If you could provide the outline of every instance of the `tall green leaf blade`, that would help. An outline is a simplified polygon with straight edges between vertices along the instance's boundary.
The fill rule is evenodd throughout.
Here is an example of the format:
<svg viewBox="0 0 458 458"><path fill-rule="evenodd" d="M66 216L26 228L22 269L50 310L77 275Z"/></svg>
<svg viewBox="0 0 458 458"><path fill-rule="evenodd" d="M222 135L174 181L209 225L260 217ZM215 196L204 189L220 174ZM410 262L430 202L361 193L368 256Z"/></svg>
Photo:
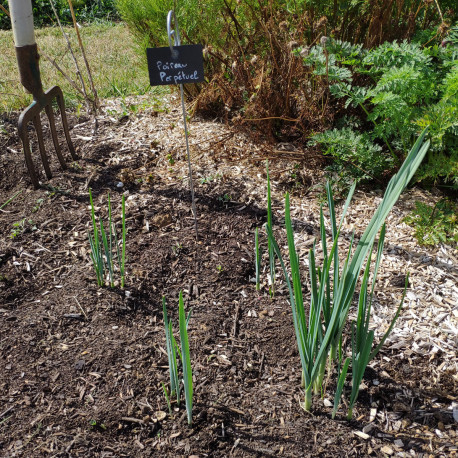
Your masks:
<svg viewBox="0 0 458 458"><path fill-rule="evenodd" d="M163 314L164 323L166 338L166 344L168 359L170 380L171 384L171 394L176 393L176 364L176 356L174 360L174 353L172 347L173 344L172 339L172 329L171 324L168 320L167 310L165 297L162 298Z"/></svg>
<svg viewBox="0 0 458 458"><path fill-rule="evenodd" d="M260 280L261 260L261 253L259 245L259 231L257 227L255 230L255 270L256 286L256 290L260 290ZM270 247L270 241L269 243L268 241L269 245Z"/></svg>
<svg viewBox="0 0 458 458"><path fill-rule="evenodd" d="M177 405L180 406L181 397L181 393L180 380L178 374L178 363L177 352L181 360L181 353L175 338L173 334L172 324L173 323L169 322L169 331L171 346L171 353L172 357L171 359L172 363L171 382L173 379L173 383L175 387L175 392L177 400Z"/></svg>
<svg viewBox="0 0 458 458"><path fill-rule="evenodd" d="M111 276L113 276L114 269L113 252L113 228L111 206L110 193L108 193L108 217L109 235L108 246L109 258L107 258L107 262L109 262L109 269L111 273Z"/></svg>
<svg viewBox="0 0 458 458"><path fill-rule="evenodd" d="M352 360L352 391L350 396L349 407L349 411L350 413L357 399L359 393L361 382L364 376L365 370L370 360L370 352L372 345L374 337L374 331L369 331L365 337L362 347L358 352L352 348L353 355Z"/></svg>
<svg viewBox="0 0 458 458"><path fill-rule="evenodd" d="M102 241L104 249L105 257L105 262L108 269L110 281L110 284L113 288L114 284L113 276L112 263L112 253L110 253L109 245L108 240L105 229L103 223L103 222L100 218L100 232L102 237Z"/></svg>
<svg viewBox="0 0 458 458"><path fill-rule="evenodd" d="M267 183L267 227L273 230L272 221L271 191L269 169L269 164L267 159L266 163ZM273 291L275 279L275 259L273 247L271 246L270 239L268 239L268 248L269 262L271 285Z"/></svg>
<svg viewBox="0 0 458 458"><path fill-rule="evenodd" d="M332 413L332 418L334 419L337 412L341 397L349 365L351 359L347 357L342 368L342 370L340 374L339 374L334 401L334 405Z"/></svg>
<svg viewBox="0 0 458 458"><path fill-rule="evenodd" d="M300 323L300 319L297 313L296 303L292 284L281 254L280 249L276 241L270 228L267 227L268 236L271 241L273 248L282 268L289 293L291 309L292 309L293 321L301 363L303 374L306 379L306 384L308 384L310 379L308 370L309 364L309 358L306 349L305 337L306 333L303 329L307 327L304 323Z"/></svg>
<svg viewBox="0 0 458 458"><path fill-rule="evenodd" d="M187 330L186 317L184 309L184 305L182 291L180 291L179 298L179 321L180 335L182 359L183 375L185 398L188 423L190 426L192 423L193 393L193 388L192 371L190 357L188 335Z"/></svg>
<svg viewBox="0 0 458 458"><path fill-rule="evenodd" d="M123 193L122 198L122 255L120 268L121 274L121 288L123 288L125 284L125 274L126 252L126 228L125 205L125 197Z"/></svg>

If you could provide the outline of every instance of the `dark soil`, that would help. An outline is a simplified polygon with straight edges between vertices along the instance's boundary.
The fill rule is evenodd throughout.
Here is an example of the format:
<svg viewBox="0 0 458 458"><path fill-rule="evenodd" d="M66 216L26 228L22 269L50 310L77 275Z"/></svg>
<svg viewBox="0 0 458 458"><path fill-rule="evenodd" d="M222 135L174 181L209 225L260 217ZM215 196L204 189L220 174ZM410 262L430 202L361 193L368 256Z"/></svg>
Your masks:
<svg viewBox="0 0 458 458"><path fill-rule="evenodd" d="M147 148L124 148L126 143L104 140L121 125L102 121L96 141L74 140L81 159L63 172L54 160L54 178L35 191L30 184L15 129L17 118L3 119L4 133L0 135L0 205L21 191L0 213L0 454L5 457L74 456L88 457L187 456L330 456L456 456L456 427L449 407L456 398L456 385L451 373L434 378L434 368L441 364L441 356L412 361L395 357L399 350L383 350L366 375L352 422L346 421L343 408L335 421L331 419L332 407L317 398L310 414L301 409L300 366L286 290L282 283L272 300L264 289L258 294L254 288L253 234L266 220L266 211L250 201L246 175L242 174L196 184L199 239L196 241L187 179L182 179L173 167L156 165L158 156L166 157L168 150L155 152ZM119 228L121 193L127 194L127 275L125 288L98 287L89 255L90 210L87 187L91 187L98 213L106 220L108 191ZM192 428L187 425L184 401L170 416L160 383L168 384L168 368L161 300L164 295L177 333L179 290L183 290L187 310L192 309L189 332L195 396ZM332 401L334 387L329 385L326 399ZM142 176L134 173L141 167L148 169ZM88 122L85 133L90 138L92 125ZM71 125L83 122L72 118Z"/></svg>

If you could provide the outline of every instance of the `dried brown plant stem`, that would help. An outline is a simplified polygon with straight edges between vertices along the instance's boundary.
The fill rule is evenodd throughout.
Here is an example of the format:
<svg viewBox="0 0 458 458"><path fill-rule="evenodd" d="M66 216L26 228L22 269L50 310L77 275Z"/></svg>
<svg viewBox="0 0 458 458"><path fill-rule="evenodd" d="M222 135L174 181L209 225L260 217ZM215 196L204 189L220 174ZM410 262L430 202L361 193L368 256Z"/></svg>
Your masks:
<svg viewBox="0 0 458 458"><path fill-rule="evenodd" d="M94 109L94 113L96 114L98 109L100 106L97 91L94 84L90 67L86 57L85 51L82 40L80 35L78 26L73 8L72 1L68 0L68 2L70 9L75 30L82 55L87 71L89 81L93 95L94 99L93 107ZM95 117L95 122L97 126L97 121Z"/></svg>
<svg viewBox="0 0 458 458"><path fill-rule="evenodd" d="M85 83L80 70L79 65L74 53L68 36L64 30L61 23L53 1L54 0L49 0L50 4L52 8L58 24L61 31L67 43L67 46L71 54L74 63L76 68L76 73L80 81L85 100L89 105L89 99L86 88Z"/></svg>
<svg viewBox="0 0 458 458"><path fill-rule="evenodd" d="M435 3L439 13L441 20L442 24L444 21L443 15L441 9L437 0L434 0Z"/></svg>
<svg viewBox="0 0 458 458"><path fill-rule="evenodd" d="M71 85L83 98L87 97L89 101L91 101L92 104L92 99L89 98L77 84L74 80L70 78L54 59L49 56L40 49L39 48L39 53L53 65L64 77Z"/></svg>

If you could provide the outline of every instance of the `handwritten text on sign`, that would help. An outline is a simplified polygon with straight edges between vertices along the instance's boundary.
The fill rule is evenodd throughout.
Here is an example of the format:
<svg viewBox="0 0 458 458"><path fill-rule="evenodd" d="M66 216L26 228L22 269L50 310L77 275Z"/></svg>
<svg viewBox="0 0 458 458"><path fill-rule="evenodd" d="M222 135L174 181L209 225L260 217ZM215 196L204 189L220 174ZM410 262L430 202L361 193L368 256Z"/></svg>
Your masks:
<svg viewBox="0 0 458 458"><path fill-rule="evenodd" d="M194 83L198 83L204 81L204 76L202 50L202 45L186 45L184 46L175 46L172 53L171 47L151 48L147 48L147 57L150 81L151 86Z"/></svg>

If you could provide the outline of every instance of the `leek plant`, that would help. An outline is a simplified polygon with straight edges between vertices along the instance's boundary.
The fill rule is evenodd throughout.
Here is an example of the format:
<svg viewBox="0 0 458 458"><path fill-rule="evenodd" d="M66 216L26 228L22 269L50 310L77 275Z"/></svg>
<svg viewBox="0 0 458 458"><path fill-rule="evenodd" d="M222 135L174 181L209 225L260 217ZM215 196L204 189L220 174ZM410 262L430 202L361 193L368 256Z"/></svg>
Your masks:
<svg viewBox="0 0 458 458"><path fill-rule="evenodd" d="M179 296L179 329L181 350L173 334L172 322L168 320L165 296L162 300L167 352L168 357L170 380L170 395L163 384L163 389L170 412L171 406L170 397L176 396L178 406L180 405L181 395L181 381L183 381L185 401L186 407L188 424L192 426L193 386L192 371L190 358L189 343L187 329L191 314L191 310L186 317L184 309L184 303L181 290ZM180 379L178 372L178 358L181 360L182 372L183 377Z"/></svg>
<svg viewBox="0 0 458 458"><path fill-rule="evenodd" d="M105 282L105 273L108 273L110 286L114 287L115 282L114 278L115 266L115 259L116 259L120 276L120 282L121 288L124 288L125 280L125 265L126 257L125 253L126 239L125 208L125 199L123 194L122 199L122 247L120 251L115 224L112 219L110 194L108 194L108 229L106 229L101 218L99 218L99 228L97 224L91 189L89 189L89 193L91 208L91 212L93 235L88 233L88 237L91 249L90 255L96 273L98 286L103 286Z"/></svg>
<svg viewBox="0 0 458 458"><path fill-rule="evenodd" d="M299 266L299 259L295 248L294 235L291 222L289 194L285 200L285 222L288 244L291 274L291 281L271 228L267 226L268 236L274 251L280 262L288 287L295 331L301 361L305 391L304 410L310 410L312 402L312 388L316 393L320 392L327 359L332 363L336 359L337 349L341 347L342 335L356 289L358 279L367 255L372 249L375 239L387 216L397 201L401 193L410 181L424 157L429 147L429 141L425 142L426 128L416 142L397 174L390 180L383 199L358 243L352 257L353 237L342 267L338 250L338 241L342 224L356 185L350 189L339 225L337 225L333 199L330 184L326 188L331 222L332 244L329 254L327 250L324 216L322 208L320 214L321 240L323 252L323 263L321 268L316 266L316 244L309 250L309 269L311 289L311 297L308 317L305 312ZM370 308L367 304L367 279L362 291L360 314L354 335L358 343L355 347L355 355L352 360L357 367L354 379L354 390L359 390L358 377L363 375L369 360L366 353L372 357L376 355L371 350L374 332L368 330ZM346 359L338 381L344 380L349 363ZM369 276L370 256L366 266L365 275ZM387 332L391 332L396 316ZM357 391L355 391L353 402L356 401ZM384 235L384 229L382 229L382 246ZM338 388L342 391L343 383ZM400 312L401 303L396 315ZM386 333L381 344L388 335Z"/></svg>

